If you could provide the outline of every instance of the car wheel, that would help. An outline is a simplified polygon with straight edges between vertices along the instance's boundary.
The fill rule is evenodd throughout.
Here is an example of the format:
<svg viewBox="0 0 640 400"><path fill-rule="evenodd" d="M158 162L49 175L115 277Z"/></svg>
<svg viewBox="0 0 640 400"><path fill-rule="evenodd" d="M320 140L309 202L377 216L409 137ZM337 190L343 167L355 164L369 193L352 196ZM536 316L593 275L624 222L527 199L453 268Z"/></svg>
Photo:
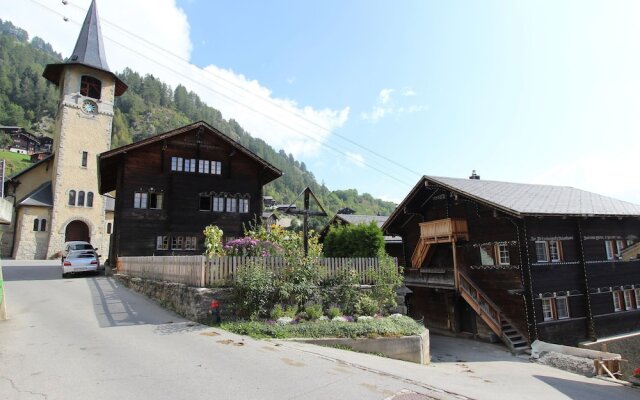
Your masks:
<svg viewBox="0 0 640 400"><path fill-rule="evenodd" d="M63 273L62 276L63 279L65 279L69 277L69 274L67 273Z"/></svg>

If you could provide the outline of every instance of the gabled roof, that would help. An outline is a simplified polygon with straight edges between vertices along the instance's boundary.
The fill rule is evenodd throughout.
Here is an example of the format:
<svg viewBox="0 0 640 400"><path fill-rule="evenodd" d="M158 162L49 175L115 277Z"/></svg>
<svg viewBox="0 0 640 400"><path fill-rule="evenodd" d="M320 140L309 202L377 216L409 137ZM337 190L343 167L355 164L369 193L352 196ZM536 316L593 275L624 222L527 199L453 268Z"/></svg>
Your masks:
<svg viewBox="0 0 640 400"><path fill-rule="evenodd" d="M407 205L424 187L429 186L441 187L489 206L519 217L532 216L631 217L640 217L640 205L635 204L575 188L566 186L515 183L485 180L424 176L391 215L388 221L383 225L383 229L387 229L394 219L401 214Z"/></svg>
<svg viewBox="0 0 640 400"><path fill-rule="evenodd" d="M43 163L53 159L54 155L53 153L52 153L45 158L33 164L27 168L18 172L11 176L7 179L7 182L13 180L26 173L34 169Z"/></svg>
<svg viewBox="0 0 640 400"><path fill-rule="evenodd" d="M105 183L104 173L114 166L115 160L124 154L138 150L146 146L190 132L202 128L204 133L215 135L263 167L266 172L265 176L267 179L266 183L278 178L283 174L280 170L237 142L215 128L203 121L200 121L174 130L159 134L140 141L116 148L99 155L99 170L100 174L99 179L100 193L103 193L115 190L115 177L109 180L109 184Z"/></svg>
<svg viewBox="0 0 640 400"><path fill-rule="evenodd" d="M16 207L25 206L30 206L53 207L53 199L51 186L51 181L49 181L44 183L37 188L22 199L17 202Z"/></svg>
<svg viewBox="0 0 640 400"><path fill-rule="evenodd" d="M372 222L376 222L377 226L381 227L383 223L387 220L388 216L367 215L349 214L336 214L333 220L338 219L342 220L347 223L356 225L359 224L368 224Z"/></svg>
<svg viewBox="0 0 640 400"><path fill-rule="evenodd" d="M52 64L47 64L42 76L58 86L65 65L83 65L100 70L109 74L115 79L116 83L115 95L119 96L127 90L127 85L111 72L108 66L105 55L103 42L96 4L95 0L92 0L72 54L64 63Z"/></svg>

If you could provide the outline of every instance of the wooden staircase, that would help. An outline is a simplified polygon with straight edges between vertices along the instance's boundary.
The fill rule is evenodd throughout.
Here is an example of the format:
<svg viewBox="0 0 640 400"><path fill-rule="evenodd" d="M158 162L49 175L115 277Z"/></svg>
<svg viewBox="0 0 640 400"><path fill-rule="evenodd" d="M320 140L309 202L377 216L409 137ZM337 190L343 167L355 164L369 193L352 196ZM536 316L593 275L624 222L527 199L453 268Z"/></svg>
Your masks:
<svg viewBox="0 0 640 400"><path fill-rule="evenodd" d="M424 263L432 254L435 248L431 243L423 238L421 238L418 243L415 249L411 258L411 262L412 268L417 269L421 268Z"/></svg>
<svg viewBox="0 0 640 400"><path fill-rule="evenodd" d="M458 218L449 218L420 223L420 237L411 258L411 266L415 269L420 269L425 262L432 256L436 244L441 243L452 243L455 245L456 240L468 240L468 229L466 220Z"/></svg>
<svg viewBox="0 0 640 400"><path fill-rule="evenodd" d="M530 349L526 336L519 332L515 326L475 283L462 271L457 271L460 293L465 300L491 329L509 348L512 352L517 354L522 353Z"/></svg>

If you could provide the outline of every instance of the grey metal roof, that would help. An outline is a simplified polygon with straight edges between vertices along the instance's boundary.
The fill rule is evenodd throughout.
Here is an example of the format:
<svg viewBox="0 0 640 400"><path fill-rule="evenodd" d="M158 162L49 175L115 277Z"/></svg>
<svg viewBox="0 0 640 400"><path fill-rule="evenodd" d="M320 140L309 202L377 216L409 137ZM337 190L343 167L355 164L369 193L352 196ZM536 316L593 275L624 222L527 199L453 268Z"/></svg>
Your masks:
<svg viewBox="0 0 640 400"><path fill-rule="evenodd" d="M376 222L377 226L381 227L388 217L388 216L367 215L349 214L337 214L336 217L341 219L348 223L356 225L359 224L368 224L372 222Z"/></svg>
<svg viewBox="0 0 640 400"><path fill-rule="evenodd" d="M515 183L483 180L424 176L427 181L436 183L461 194L471 197L513 213L523 215L562 215L585 216L640 216L640 205L635 204L575 188L566 186L559 186Z"/></svg>
<svg viewBox="0 0 640 400"><path fill-rule="evenodd" d="M53 207L53 198L52 194L51 181L49 181L44 183L37 188L17 203L17 206L32 206Z"/></svg>
<svg viewBox="0 0 640 400"><path fill-rule="evenodd" d="M62 64L50 64L46 66L42 76L58 85L64 66L74 64L85 65L108 73L113 76L116 81L116 88L115 95L118 96L125 92L128 87L120 79L111 72L107 64L101 30L97 11L96 0L92 1L84 21L75 46L71 56Z"/></svg>

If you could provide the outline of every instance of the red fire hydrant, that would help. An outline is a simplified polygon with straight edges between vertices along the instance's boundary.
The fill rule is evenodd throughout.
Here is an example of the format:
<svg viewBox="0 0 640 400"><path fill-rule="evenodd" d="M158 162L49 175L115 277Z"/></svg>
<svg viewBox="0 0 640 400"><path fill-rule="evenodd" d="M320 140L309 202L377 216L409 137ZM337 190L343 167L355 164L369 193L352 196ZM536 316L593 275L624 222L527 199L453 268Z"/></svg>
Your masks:
<svg viewBox="0 0 640 400"><path fill-rule="evenodd" d="M214 299L215 300L212 300L210 304L209 313L211 316L211 321L214 323L218 323L218 325L221 321L220 310L220 306L219 301Z"/></svg>

